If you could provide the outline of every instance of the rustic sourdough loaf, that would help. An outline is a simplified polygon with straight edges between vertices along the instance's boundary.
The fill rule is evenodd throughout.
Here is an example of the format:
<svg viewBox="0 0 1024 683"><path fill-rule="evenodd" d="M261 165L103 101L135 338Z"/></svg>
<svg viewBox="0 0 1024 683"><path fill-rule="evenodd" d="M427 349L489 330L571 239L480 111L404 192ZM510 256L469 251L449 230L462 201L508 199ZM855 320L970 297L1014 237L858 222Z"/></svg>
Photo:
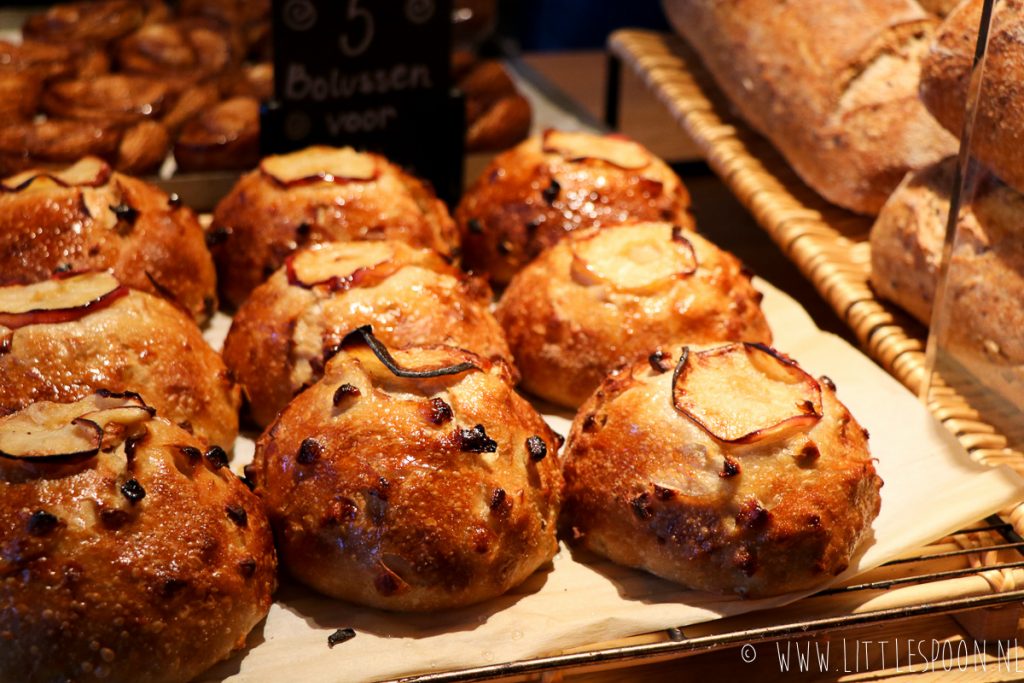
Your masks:
<svg viewBox="0 0 1024 683"><path fill-rule="evenodd" d="M983 94L977 113L972 141L974 154L995 171L1000 178L1020 191L1024 191L1024 159L1020 152L1024 144L1024 21L1024 0L1004 0L994 15L984 70ZM959 135L963 126L967 92L982 10L982 0L966 0L938 28L935 39L923 62L920 89L921 98L934 116L953 133Z"/></svg>
<svg viewBox="0 0 1024 683"><path fill-rule="evenodd" d="M797 0L781 3L770 0L665 0L665 8L674 26L690 42L741 115L780 150L804 182L828 200L858 213L875 214L909 169L918 168L955 152L955 140L928 115L916 96L921 61L936 23L914 0L836 0L825 5L815 0Z"/></svg>

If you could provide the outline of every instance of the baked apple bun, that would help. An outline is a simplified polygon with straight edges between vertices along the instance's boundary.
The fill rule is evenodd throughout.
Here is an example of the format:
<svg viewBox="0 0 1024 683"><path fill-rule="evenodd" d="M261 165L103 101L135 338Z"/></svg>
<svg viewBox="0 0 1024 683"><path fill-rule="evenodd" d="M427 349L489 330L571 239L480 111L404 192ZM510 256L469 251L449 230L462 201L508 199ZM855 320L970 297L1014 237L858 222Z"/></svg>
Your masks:
<svg viewBox="0 0 1024 683"><path fill-rule="evenodd" d="M417 247L433 248L449 259L458 256L459 235L445 207L428 186L377 154L357 152L353 149L315 146L294 153L264 157L257 169L245 175L216 207L210 237L225 300L237 307L253 289L282 265L287 255L302 245L329 241L400 240Z"/></svg>
<svg viewBox="0 0 1024 683"><path fill-rule="evenodd" d="M602 229L593 228L576 231L546 251L516 275L504 293L496 312L523 378L523 389L553 402L575 408L587 398L612 369L680 341L703 343L722 341L771 342L771 333L759 305L760 297L738 259L694 233L666 223L647 223Z"/></svg>
<svg viewBox="0 0 1024 683"><path fill-rule="evenodd" d="M219 355L208 346L197 326L181 311L163 299L125 287L107 272L62 276L35 284L0 287L0 415L39 401L73 401L98 389L137 392L164 417L212 443L230 450L238 430L239 392Z"/></svg>
<svg viewBox="0 0 1024 683"><path fill-rule="evenodd" d="M620 564L643 569L694 589L756 597L810 588L845 570L859 543L869 535L871 524L879 512L881 483L869 454L867 435L836 396L834 385L825 376L817 381L786 356L759 344L733 343L725 345L684 347L667 365L641 362L614 372L580 409L571 430L564 457L566 496L563 523L584 546Z"/></svg>
<svg viewBox="0 0 1024 683"><path fill-rule="evenodd" d="M158 416L135 395L101 392L72 403L40 402L0 419L0 532L5 548L0 564L0 633L7 634L0 652L0 681L110 681L185 682L244 645L248 633L268 613L276 580L276 562L270 525L259 501L225 465L223 450L207 449L191 435Z"/></svg>
<svg viewBox="0 0 1024 683"><path fill-rule="evenodd" d="M390 347L420 346L440 343L470 350L486 359L507 361L511 368L511 357L501 329L489 309L493 294L485 282L465 275L431 250L418 249L396 241L327 243L298 251L286 258L286 265L252 293L238 311L224 345L223 357L247 397L252 418L262 427L269 423L296 393L322 377L325 353L336 347L350 330L371 324L381 342Z"/></svg>
<svg viewBox="0 0 1024 683"><path fill-rule="evenodd" d="M495 158L463 198L455 214L463 238L465 266L488 275L493 283L506 284L515 272L570 231L582 228L646 221L666 221L691 229L690 196L678 177L664 163L639 144L618 135L603 136L586 133L549 130L541 137L533 137Z"/></svg>
<svg viewBox="0 0 1024 683"><path fill-rule="evenodd" d="M327 595L383 609L407 611L455 608L501 595L553 558L557 549L556 530L562 483L555 436L531 406L514 392L502 362L493 364L461 349L439 346L387 351L365 327L354 332L327 366L324 378L296 397L257 442L252 478L271 515L282 563L295 577Z"/></svg>
<svg viewBox="0 0 1024 683"><path fill-rule="evenodd" d="M110 269L124 285L165 297L177 303L199 322L208 319L217 306L214 264L204 242L204 234L193 211L151 184L112 171L104 161L89 157L59 171L30 170L0 181L0 279L5 282L31 282L49 278L54 272Z"/></svg>

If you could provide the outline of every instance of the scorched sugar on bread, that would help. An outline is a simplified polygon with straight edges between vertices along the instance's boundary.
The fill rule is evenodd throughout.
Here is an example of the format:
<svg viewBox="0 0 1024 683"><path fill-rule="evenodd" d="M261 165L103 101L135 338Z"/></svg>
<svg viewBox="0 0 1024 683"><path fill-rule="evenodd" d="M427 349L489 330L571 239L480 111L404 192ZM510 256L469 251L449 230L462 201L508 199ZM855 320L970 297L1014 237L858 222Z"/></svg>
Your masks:
<svg viewBox="0 0 1024 683"><path fill-rule="evenodd" d="M374 607L400 611L454 608L497 597L521 582L554 556L562 479L557 453L559 441L537 412L513 390L505 367L452 347L437 346L387 350L364 328L356 331L326 367L323 378L295 398L258 440L251 476L270 513L283 566L298 579L327 595Z"/></svg>
<svg viewBox="0 0 1024 683"><path fill-rule="evenodd" d="M867 434L838 399L829 379L815 380L784 355L757 344L736 343L724 345L684 347L665 367L641 362L612 373L577 414L563 456L566 489L563 516L566 532L586 547L618 563L643 569L691 588L754 597L810 588L843 571L879 512L881 484L868 450Z"/></svg>
<svg viewBox="0 0 1024 683"><path fill-rule="evenodd" d="M322 377L324 359L352 329L370 324L383 344L396 347L445 344L473 351L485 359L512 361L501 327L489 310L493 294L484 280L467 275L432 250L415 248L397 241L323 243L296 252L286 259L286 265L252 293L235 316L224 345L223 357L247 396L252 417L262 426L268 424L295 394Z"/></svg>
<svg viewBox="0 0 1024 683"><path fill-rule="evenodd" d="M667 223L640 224L574 231L514 276L496 309L527 391L558 404L575 407L584 401L614 367L656 353L659 357L651 362L672 362L663 356L679 339L699 344L720 341L771 342L771 334L759 304L761 298L738 260L695 233Z"/></svg>
<svg viewBox="0 0 1024 683"><path fill-rule="evenodd" d="M263 158L257 169L243 176L215 208L210 236L223 296L231 306L239 306L248 294L283 264L287 255L301 246L329 241L398 240L417 247L434 249L451 260L458 255L459 235L444 205L423 182L411 176L379 155L359 152L349 148L312 147L297 152Z"/></svg>
<svg viewBox="0 0 1024 683"><path fill-rule="evenodd" d="M239 391L219 355L206 343L198 327L178 308L158 297L126 287L107 272L65 276L34 284L0 287L0 415L42 400L73 401L100 389L138 392L167 419L186 428L201 439L231 449L238 430Z"/></svg>
<svg viewBox="0 0 1024 683"><path fill-rule="evenodd" d="M455 213L463 238L465 267L488 276L493 283L503 285L543 249L554 244L567 233L577 229L644 221L667 221L686 228L694 226L689 212L690 198L686 188L668 166L642 146L620 136L549 130L496 157L464 196Z"/></svg>
<svg viewBox="0 0 1024 683"><path fill-rule="evenodd" d="M260 502L228 468L221 449L208 449L188 433L157 416L135 395L104 392L68 404L41 402L0 419L0 536L5 542L0 561L0 681L38 681L185 682L244 645L249 632L267 614L276 582L276 560L269 524Z"/></svg>

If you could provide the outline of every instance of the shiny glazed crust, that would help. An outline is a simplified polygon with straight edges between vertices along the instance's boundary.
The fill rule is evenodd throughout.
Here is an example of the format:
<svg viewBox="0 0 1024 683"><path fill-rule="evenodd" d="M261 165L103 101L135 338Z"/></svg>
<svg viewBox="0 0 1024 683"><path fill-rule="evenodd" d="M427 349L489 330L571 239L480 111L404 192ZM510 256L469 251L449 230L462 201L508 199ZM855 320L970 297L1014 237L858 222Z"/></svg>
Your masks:
<svg viewBox="0 0 1024 683"><path fill-rule="evenodd" d="M301 251L318 262L328 263L332 257L368 258L358 271L347 267L331 271L341 282L309 286L299 281L291 282L287 268L282 268L253 292L237 312L224 345L223 357L247 397L251 416L261 426L268 424L299 390L322 377L324 353L338 344L350 330L369 324L384 344L398 347L444 344L471 350L486 359L512 361L502 329L488 309L493 296L485 282L467 276L430 250L416 249L398 241L372 242L331 243Z"/></svg>
<svg viewBox="0 0 1024 683"><path fill-rule="evenodd" d="M319 242L397 239L418 247L434 248L443 255L454 257L458 249L458 233L444 205L423 182L409 175L379 155L367 154L376 164L377 177L373 180L340 182L309 182L286 186L258 168L242 177L226 197L216 207L211 233L214 244L212 248L221 277L222 295L229 304L237 307L252 290L282 265L285 257L299 246ZM317 151L311 148L296 155Z"/></svg>
<svg viewBox="0 0 1024 683"><path fill-rule="evenodd" d="M691 231L676 232L667 222L577 231L542 254L514 277L495 311L523 377L523 389L561 405L575 407L582 403L613 368L645 356L660 348L668 352L674 342L707 343L718 341L771 341L771 333L759 305L761 294L755 290L738 260ZM574 247L588 243L609 249L637 238L650 240L651 247L662 245L682 271L693 263L675 240L674 233L687 242L696 258L696 271L667 278L653 286L635 290L587 274L585 261L574 255ZM633 258L627 252L621 255L622 260Z"/></svg>
<svg viewBox="0 0 1024 683"><path fill-rule="evenodd" d="M103 0L98 2L76 2L58 3L46 11L29 17L23 27L22 32L26 38L62 44L89 44L102 45L122 37L148 23L163 20L169 15L168 7L157 0Z"/></svg>
<svg viewBox="0 0 1024 683"><path fill-rule="evenodd" d="M466 267L486 273L494 284L507 284L515 272L570 231L578 228L650 220L664 220L692 228L693 220L689 213L690 197L681 181L665 163L650 155L648 165L638 169L625 169L598 159L571 160L560 154L544 151L543 136L534 136L494 159L466 194L455 214L462 234Z"/></svg>
<svg viewBox="0 0 1024 683"><path fill-rule="evenodd" d="M827 381L820 381L821 417L810 429L799 426L773 438L743 445L720 442L674 406L672 366L679 355L676 348L666 371L658 371L644 361L612 374L578 412L564 452L566 495L563 516L565 528L584 546L620 564L640 568L695 589L756 597L809 588L844 570L859 543L870 533L870 525L880 508L880 483L868 451L867 434L839 401ZM700 404L724 406L733 400L728 389L731 378L724 378L719 392L691 397Z"/></svg>
<svg viewBox="0 0 1024 683"><path fill-rule="evenodd" d="M185 124L174 146L175 161L183 171L198 171L214 169L251 169L259 160L259 101L249 97L238 97L220 102L201 112Z"/></svg>
<svg viewBox="0 0 1024 683"><path fill-rule="evenodd" d="M294 576L327 595L390 610L429 610L459 607L501 595L551 559L557 550L556 525L562 486L556 438L533 408L513 391L504 368L450 347L393 351L395 359L404 367L431 368L468 361L485 368L428 380L407 380L396 377L365 347L342 352L329 363L324 378L294 399L258 441L254 460L256 489L269 508L282 562ZM526 442L538 435L547 452L541 460L531 459ZM459 437L463 429L470 433L479 424L495 450L488 453L484 440Z"/></svg>
<svg viewBox="0 0 1024 683"><path fill-rule="evenodd" d="M693 226L689 194L677 176L661 161L651 154L648 165L637 169L625 169L600 159L572 159L556 152L544 152L543 136L537 136L496 157L462 199L455 215L464 243L465 267L488 275L492 283L504 284L543 249L553 244L567 232L586 227L656 220L667 221L688 228Z"/></svg>
<svg viewBox="0 0 1024 683"><path fill-rule="evenodd" d="M102 158L118 170L130 174L144 174L154 171L165 158L169 145L169 133L160 122L145 120L130 126L116 126L94 121L47 119L20 122L0 127L0 175L5 176L30 169L45 168L58 168L72 164L86 156L94 156Z"/></svg>
<svg viewBox="0 0 1024 683"><path fill-rule="evenodd" d="M0 414L5 414L42 400L64 402L76 400L99 389L138 392L161 416L192 431L197 437L230 450L238 431L239 388L234 384L220 356L204 341L200 331L189 318L165 300L133 290L105 308L86 314L77 320L53 324L34 324L11 330L0 324Z"/></svg>
<svg viewBox="0 0 1024 683"><path fill-rule="evenodd" d="M63 187L41 176L21 190L11 191L0 188L0 277L7 282L31 282L47 278L57 270L98 270L110 268L123 284L166 297L181 305L196 321L204 321L216 310L215 273L202 230L192 210L171 201L164 192L146 182L117 173L94 186ZM133 222L126 213L121 219L111 207L127 206L136 212Z"/></svg>
<svg viewBox="0 0 1024 683"><path fill-rule="evenodd" d="M110 449L75 464L36 464L0 458L0 534L6 541L0 564L0 679L7 681L93 680L154 682L187 681L245 644L247 634L268 612L276 582L276 561L269 524L260 502L228 468L215 469L205 457L190 458L182 446L201 454L202 443L165 420L154 418L130 427L132 457L129 461L123 437L109 442ZM133 504L121 490L133 478L146 494ZM39 525L39 512L54 516L55 525Z"/></svg>

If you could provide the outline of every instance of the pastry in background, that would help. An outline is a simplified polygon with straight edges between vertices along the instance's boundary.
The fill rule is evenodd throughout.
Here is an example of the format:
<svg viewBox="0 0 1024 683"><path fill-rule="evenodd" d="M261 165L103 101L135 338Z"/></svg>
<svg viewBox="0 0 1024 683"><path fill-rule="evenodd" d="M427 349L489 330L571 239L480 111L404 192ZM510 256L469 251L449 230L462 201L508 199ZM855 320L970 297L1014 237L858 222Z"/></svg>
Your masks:
<svg viewBox="0 0 1024 683"><path fill-rule="evenodd" d="M0 535L5 541L0 588L0 632L17 634L0 647L0 679L7 681L84 680L175 682L190 680L246 643L247 634L267 615L276 583L276 559L268 520L260 502L226 466L220 449L210 449L183 430L156 415L137 396L99 392L74 403L41 402L0 419Z"/></svg>
<svg viewBox="0 0 1024 683"><path fill-rule="evenodd" d="M266 426L297 393L322 377L324 361L350 331L371 324L381 342L392 348L441 344L467 349L490 361L504 361L512 368L511 356L502 330L489 310L493 295L484 280L467 276L431 250L418 249L396 241L326 243L295 252L286 259L286 265L253 291L236 313L223 350L224 359L248 399L250 416L261 426Z"/></svg>
<svg viewBox="0 0 1024 683"><path fill-rule="evenodd" d="M195 18L146 25L118 43L114 52L116 62L120 70L126 73L142 74L181 86L197 83L216 78L241 62L246 48L233 34L230 27L211 20Z"/></svg>
<svg viewBox="0 0 1024 683"><path fill-rule="evenodd" d="M642 361L614 372L577 413L564 453L566 489L563 519L567 535L585 547L620 564L640 568L693 589L758 597L812 588L845 571L879 511L881 483L868 450L867 434L838 399L829 379L814 380L788 358L761 344L676 347L663 365Z"/></svg>
<svg viewBox="0 0 1024 683"><path fill-rule="evenodd" d="M353 149L315 146L294 153L264 157L257 169L245 174L216 207L209 236L221 279L221 293L228 304L237 308L251 291L284 264L286 256L303 245L332 241L399 240L416 247L434 249L449 260L458 257L459 235L443 203L438 200L428 185L376 154L358 152Z"/></svg>
<svg viewBox="0 0 1024 683"><path fill-rule="evenodd" d="M32 282L46 279L56 272L111 269L124 285L169 298L199 322L207 320L217 308L215 271L204 241L204 234L193 211L149 183L112 171L106 163L92 156L61 170L31 170L0 180L0 282ZM0 152L4 148L6 128L0 134Z"/></svg>
<svg viewBox="0 0 1024 683"><path fill-rule="evenodd" d="M1024 87L1022 83L1022 61L1024 53L1021 36L1024 31L1024 0L1004 0L995 8L987 48L981 95L975 117L970 151L994 171L1002 180L1020 192L1024 192L1024 106ZM983 4L982 0L965 0L942 23L923 62L920 95L927 108L950 132L959 137L963 129L966 104Z"/></svg>
<svg viewBox="0 0 1024 683"><path fill-rule="evenodd" d="M259 101L249 97L235 97L218 103L194 116L183 127L174 146L174 156L179 169L185 172L209 170L250 169L259 162Z"/></svg>
<svg viewBox="0 0 1024 683"><path fill-rule="evenodd" d="M961 211L958 223L959 241L952 253L947 284L948 318L945 343L947 349L982 382L1023 408L1024 404L1024 320L1024 196L991 175L980 180L977 191ZM955 177L956 158L951 158L908 176L885 205L871 231L871 283L877 294L906 310L926 325L930 324Z"/></svg>
<svg viewBox="0 0 1024 683"><path fill-rule="evenodd" d="M22 27L24 38L66 45L91 45L102 46L131 33L146 24L165 20L170 14L166 5L159 0L101 0L89 2L70 2L54 4L46 11L30 16Z"/></svg>
<svg viewBox="0 0 1024 683"><path fill-rule="evenodd" d="M98 76L58 81L50 84L43 93L41 107L48 116L60 119L73 119L93 121L102 124L130 124L145 120L158 119L172 104L176 96L170 84L160 79L147 76L118 74L105 74Z"/></svg>
<svg viewBox="0 0 1024 683"><path fill-rule="evenodd" d="M328 362L323 379L296 397L257 441L252 479L270 514L283 566L295 577L326 595L388 610L419 611L461 607L502 595L552 559L558 548L556 529L562 488L557 439L537 412L513 390L503 363L492 364L468 352L442 346L387 350L363 328Z"/></svg>
<svg viewBox="0 0 1024 683"><path fill-rule="evenodd" d="M504 285L543 249L554 244L567 233L577 229L646 221L665 221L687 228L693 227L688 191L671 169L642 146L620 136L549 130L496 157L463 197L455 214L463 238L465 267L487 275L493 283Z"/></svg>
<svg viewBox="0 0 1024 683"><path fill-rule="evenodd" d="M670 364L674 342L705 343L724 341L771 342L771 333L759 305L761 298L738 260L693 232L665 223L642 224L575 231L539 256L511 280L496 311L523 377L521 386L534 395L574 409L588 397L614 367L651 355L651 363Z"/></svg>
<svg viewBox="0 0 1024 683"><path fill-rule="evenodd" d="M781 3L762 0L664 0L665 12L677 31L687 39L730 102L751 127L772 142L800 178L826 200L857 213L875 215L907 172L956 153L957 142L931 117L917 97L922 61L937 23L915 0L839 0L825 4L817 0L791 0Z"/></svg>
<svg viewBox="0 0 1024 683"><path fill-rule="evenodd" d="M0 286L0 414L5 414L39 401L71 402L98 390L138 392L158 414L194 434L198 439L231 450L238 430L239 391L220 356L210 348L189 316L163 299L125 287L107 272L67 275L29 285Z"/></svg>
<svg viewBox="0 0 1024 683"><path fill-rule="evenodd" d="M41 85L37 75L29 72L0 71L0 120L4 124L31 119L35 114L38 106L41 90Z"/></svg>
<svg viewBox="0 0 1024 683"><path fill-rule="evenodd" d="M531 124L531 107L527 99L519 93L500 62L496 60L480 60L471 65L461 65L453 55L453 67L457 72L455 86L464 93L466 101L466 135L465 150L469 153L507 149L520 142L528 136Z"/></svg>

